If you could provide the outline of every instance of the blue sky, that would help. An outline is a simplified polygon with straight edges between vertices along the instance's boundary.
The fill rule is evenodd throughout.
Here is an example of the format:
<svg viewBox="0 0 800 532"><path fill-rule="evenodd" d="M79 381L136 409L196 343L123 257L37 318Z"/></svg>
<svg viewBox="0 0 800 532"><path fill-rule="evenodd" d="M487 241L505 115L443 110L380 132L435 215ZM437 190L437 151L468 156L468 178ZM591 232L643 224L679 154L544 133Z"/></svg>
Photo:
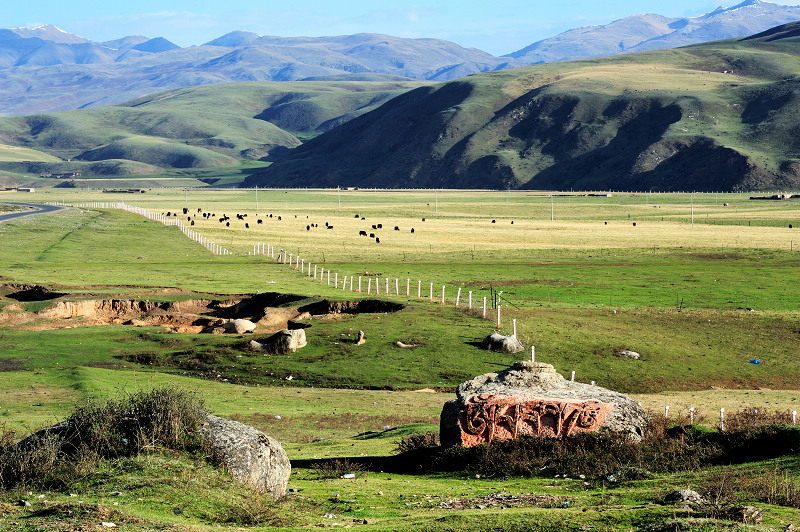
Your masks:
<svg viewBox="0 0 800 532"><path fill-rule="evenodd" d="M511 53L536 41L575 27L605 23L634 14L648 12L674 17L699 15L711 11L720 5L731 6L742 0L722 3L718 0L674 0L670 2L643 0L618 0L608 1L586 0L507 0L496 2L489 0L440 0L434 3L400 0L381 4L370 0L305 0L301 2L260 0L161 0L139 0L132 2L112 2L108 0L80 0L73 2L61 0L0 0L0 28L53 24L67 31L98 42L136 34L165 38L181 46L199 45L234 30L246 30L264 35L297 36L341 35L362 32L384 33L404 37L432 37L450 40L466 47L475 47L496 55ZM777 0L772 3L799 5L800 1Z"/></svg>

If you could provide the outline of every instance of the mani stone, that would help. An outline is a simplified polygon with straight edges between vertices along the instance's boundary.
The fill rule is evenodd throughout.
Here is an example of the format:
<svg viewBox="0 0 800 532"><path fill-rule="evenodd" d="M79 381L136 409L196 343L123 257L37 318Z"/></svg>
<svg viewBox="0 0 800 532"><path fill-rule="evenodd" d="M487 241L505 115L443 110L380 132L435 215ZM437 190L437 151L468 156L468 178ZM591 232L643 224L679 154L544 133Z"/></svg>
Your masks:
<svg viewBox="0 0 800 532"><path fill-rule="evenodd" d="M238 481L254 489L277 498L285 494L291 470L290 460L280 443L255 428L236 421L225 419L209 414L201 430L202 435L234 478Z"/></svg>
<svg viewBox="0 0 800 532"><path fill-rule="evenodd" d="M512 439L520 436L547 435L559 438L571 436L582 431L610 430L628 434L636 441L640 441L649 417L637 402L623 394L597 386L569 381L555 371L551 364L522 361L503 371L481 375L458 386L456 399L447 402L443 408L440 420L440 440L443 446L461 445L468 447L496 440Z"/></svg>
<svg viewBox="0 0 800 532"><path fill-rule="evenodd" d="M495 332L485 338L483 344L485 348L495 352L508 353L516 353L524 350L524 347L518 339L514 335L505 336Z"/></svg>
<svg viewBox="0 0 800 532"><path fill-rule="evenodd" d="M306 335L304 329L283 329L265 340L264 342L251 341L249 345L252 349L263 352L267 354L285 354L294 352L307 345Z"/></svg>

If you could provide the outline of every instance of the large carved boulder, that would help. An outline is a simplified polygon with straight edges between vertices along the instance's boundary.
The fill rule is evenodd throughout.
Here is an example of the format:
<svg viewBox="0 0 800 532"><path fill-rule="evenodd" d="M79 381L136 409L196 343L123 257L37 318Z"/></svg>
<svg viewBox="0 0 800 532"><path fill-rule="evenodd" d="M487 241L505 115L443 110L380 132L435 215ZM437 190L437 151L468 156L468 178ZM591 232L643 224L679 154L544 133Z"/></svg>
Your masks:
<svg viewBox="0 0 800 532"><path fill-rule="evenodd" d="M440 422L440 439L443 446L461 445L472 446L481 443L527 435L547 435L562 438L584 431L611 430L629 434L636 442L640 440L649 418L638 403L626 395L597 386L569 381L556 372L552 365L522 361L503 371L485 374L463 383L457 388L457 399L449 401L443 407Z"/></svg>
<svg viewBox="0 0 800 532"><path fill-rule="evenodd" d="M285 493L291 470L291 466L287 455L280 443L253 427L234 421L225 419L209 414L200 432L235 479L261 492L269 494L277 498Z"/></svg>

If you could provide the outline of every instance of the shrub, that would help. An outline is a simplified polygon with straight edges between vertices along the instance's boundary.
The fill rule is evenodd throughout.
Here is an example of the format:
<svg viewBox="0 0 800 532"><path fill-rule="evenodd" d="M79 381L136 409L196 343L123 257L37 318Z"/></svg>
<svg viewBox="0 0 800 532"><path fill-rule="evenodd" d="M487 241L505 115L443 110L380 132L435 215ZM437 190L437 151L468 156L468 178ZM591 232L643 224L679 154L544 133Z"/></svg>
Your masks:
<svg viewBox="0 0 800 532"><path fill-rule="evenodd" d="M124 399L101 402L91 399L76 409L65 422L35 434L16 445L6 447L0 455L0 487L8 488L20 484L68 484L72 478L90 473L102 459L134 455L160 447L191 451L201 450L204 444L198 431L205 417L202 400L194 394L178 388L168 387L133 394Z"/></svg>
<svg viewBox="0 0 800 532"><path fill-rule="evenodd" d="M800 427L785 425L760 425L752 420L738 422L736 430L719 431L691 425L673 425L662 416L655 415L646 428L641 442L635 442L624 434L609 432L584 432L568 438L558 439L545 436L525 437L514 440L498 441L469 448L457 446L430 453L430 441L418 434L419 441L412 440L404 441L398 447L402 460L416 459L424 469L452 471L469 470L487 477L508 476L525 476L562 474L572 476L582 475L600 480L614 481L644 477L657 472L693 471L702 466L737 463L767 459L800 451ZM764 416L762 420L782 419ZM427 453L420 453L421 448L429 449Z"/></svg>
<svg viewBox="0 0 800 532"><path fill-rule="evenodd" d="M758 475L750 471L725 469L711 475L703 485L703 492L706 498L713 504L737 504L743 501L758 501L764 503L788 507L800 508L800 483L790 474L777 468L759 469Z"/></svg>
<svg viewBox="0 0 800 532"><path fill-rule="evenodd" d="M341 460L337 459L320 461L310 466L319 474L320 478L332 479L341 478L346 474L363 473L366 469L363 464L351 461L346 458Z"/></svg>
<svg viewBox="0 0 800 532"><path fill-rule="evenodd" d="M401 454L401 453L412 452L421 449L429 449L439 447L438 435L433 432L429 431L424 433L418 433L407 436L398 441L394 452Z"/></svg>

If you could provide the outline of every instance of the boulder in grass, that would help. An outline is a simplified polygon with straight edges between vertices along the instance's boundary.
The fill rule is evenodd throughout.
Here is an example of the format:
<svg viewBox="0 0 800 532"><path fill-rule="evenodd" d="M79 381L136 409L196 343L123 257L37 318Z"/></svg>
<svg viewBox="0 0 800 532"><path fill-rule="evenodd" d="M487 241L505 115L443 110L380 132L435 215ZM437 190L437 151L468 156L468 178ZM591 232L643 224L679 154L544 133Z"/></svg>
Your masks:
<svg viewBox="0 0 800 532"><path fill-rule="evenodd" d="M239 422L222 418L209 414L201 430L203 437L231 474L236 480L260 492L265 493L277 498L285 494L291 470L291 466L287 455L280 443L257 429Z"/></svg>
<svg viewBox="0 0 800 532"><path fill-rule="evenodd" d="M249 345L251 349L262 352L266 354L285 354L294 352L307 345L306 335L304 329L283 329L265 340L264 342L251 341Z"/></svg>
<svg viewBox="0 0 800 532"><path fill-rule="evenodd" d="M256 329L256 324L251 321L243 319L236 319L226 323L222 326L225 332L229 333L238 334L242 334L252 332Z"/></svg>
<svg viewBox="0 0 800 532"><path fill-rule="evenodd" d="M508 353L516 353L524 350L524 347L518 339L514 335L505 336L495 332L485 338L483 344L485 348L495 352Z"/></svg>
<svg viewBox="0 0 800 532"><path fill-rule="evenodd" d="M627 434L635 441L640 441L649 418L638 403L626 395L597 386L569 381L555 371L552 365L522 361L503 371L485 374L463 383L457 388L457 398L444 404L440 420L440 440L443 446L461 445L473 446L481 443L514 438L521 436L547 435L559 438L568 437L584 431L610 430Z"/></svg>

